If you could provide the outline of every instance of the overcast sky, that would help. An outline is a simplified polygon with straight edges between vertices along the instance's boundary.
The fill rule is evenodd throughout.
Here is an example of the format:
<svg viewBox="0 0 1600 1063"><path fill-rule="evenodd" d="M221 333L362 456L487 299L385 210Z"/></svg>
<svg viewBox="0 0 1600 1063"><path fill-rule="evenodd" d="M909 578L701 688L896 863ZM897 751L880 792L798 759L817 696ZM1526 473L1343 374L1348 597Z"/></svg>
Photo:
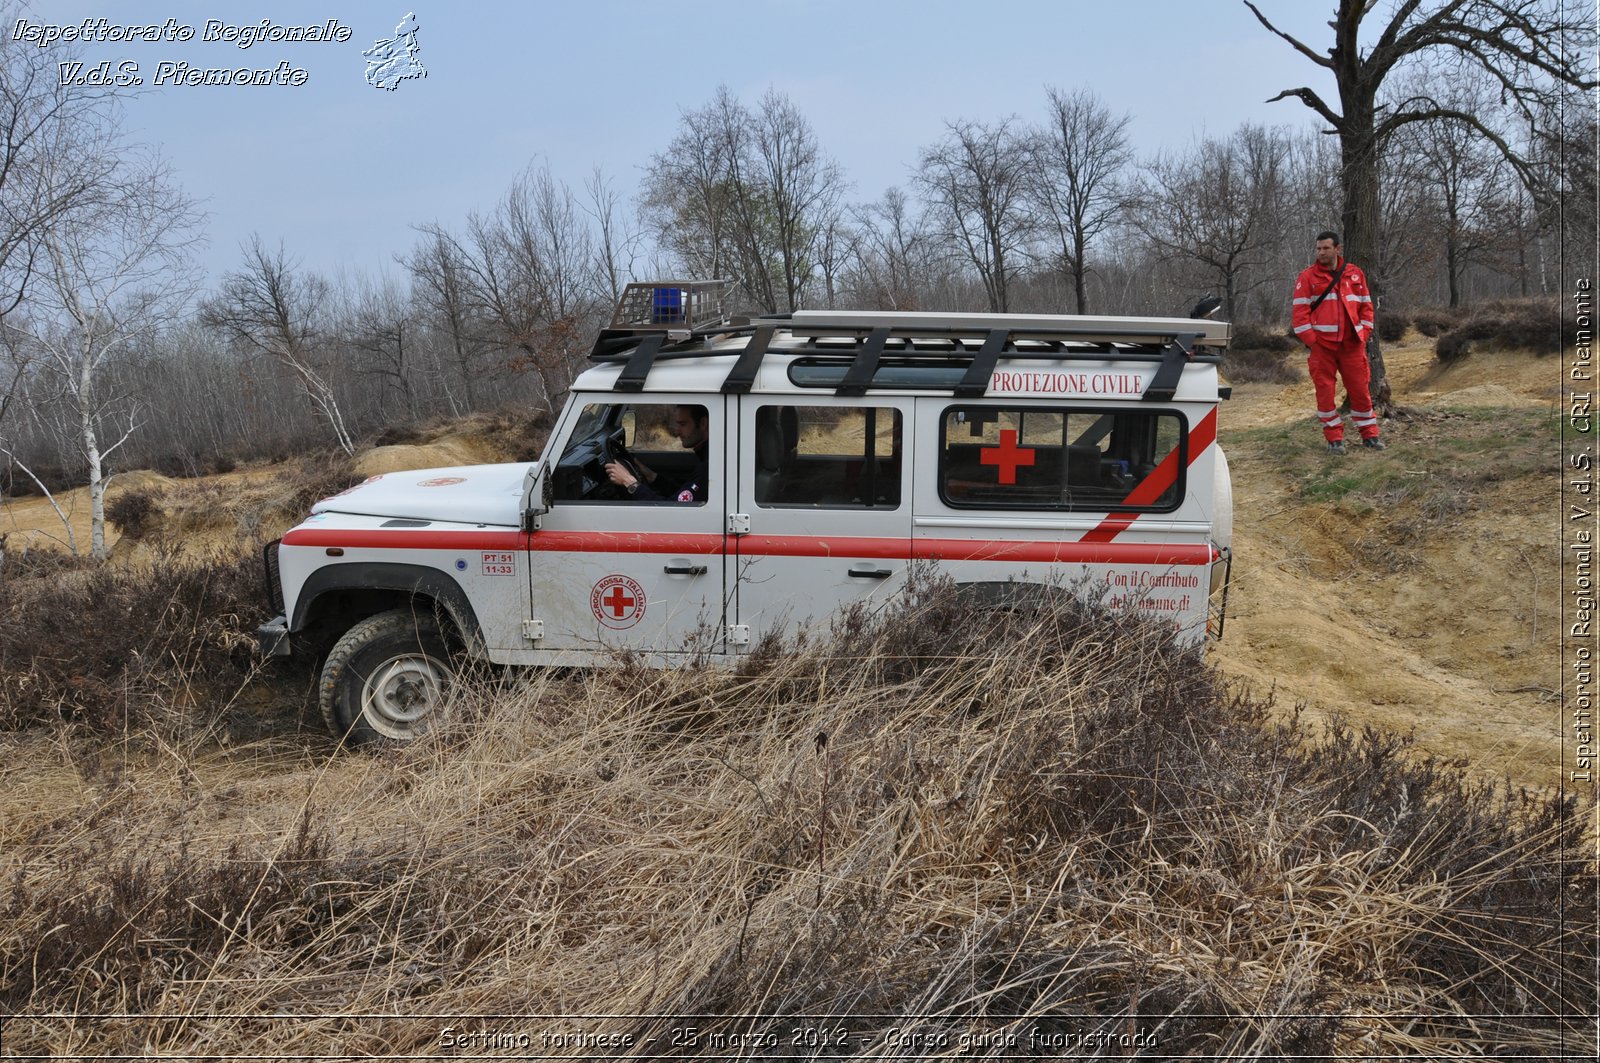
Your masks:
<svg viewBox="0 0 1600 1063"><path fill-rule="evenodd" d="M89 62L135 63L145 83L126 105L129 136L159 149L208 214L209 245L201 256L213 280L239 261L239 244L256 231L314 269L396 270L392 260L415 242L412 225L436 220L455 228L470 211L489 209L530 161L542 161L576 188L597 164L631 201L644 167L673 137L682 112L703 106L722 83L751 105L771 86L794 101L853 184L852 201L876 200L889 185L904 185L921 148L938 140L950 119L1042 118L1046 86L1093 89L1115 110L1132 115L1131 136L1142 155L1182 147L1205 135L1226 135L1245 121L1313 128L1313 115L1297 101L1264 102L1283 89L1307 84L1331 98L1331 79L1261 27L1240 0L992 0L983 4L936 0L707 0L685 4L627 0L446 4L426 0L241 3L78 3L35 3L28 21L45 26L80 25L84 19L193 27L193 40L102 44L85 48ZM392 92L368 85L363 51L386 37L413 11L426 79L403 81ZM162 62L207 67L291 68L306 71L299 86L154 85ZM203 40L208 20L256 27L265 16L280 27L336 22L351 33L346 42L259 42L248 48ZM1333 0L1260 0L1264 12L1320 50L1326 49Z"/></svg>

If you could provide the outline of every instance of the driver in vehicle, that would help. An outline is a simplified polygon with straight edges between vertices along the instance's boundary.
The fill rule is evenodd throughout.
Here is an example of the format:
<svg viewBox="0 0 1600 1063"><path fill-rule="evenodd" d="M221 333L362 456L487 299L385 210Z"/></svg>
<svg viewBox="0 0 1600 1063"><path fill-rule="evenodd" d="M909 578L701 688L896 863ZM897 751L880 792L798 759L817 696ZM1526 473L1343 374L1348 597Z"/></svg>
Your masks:
<svg viewBox="0 0 1600 1063"><path fill-rule="evenodd" d="M705 502L708 481L709 415L705 407L697 405L679 405L674 408L671 429L684 448L694 451L696 462L687 479L674 489L670 488L656 472L637 459L605 463L604 469L610 482L622 488L631 500L652 501Z"/></svg>

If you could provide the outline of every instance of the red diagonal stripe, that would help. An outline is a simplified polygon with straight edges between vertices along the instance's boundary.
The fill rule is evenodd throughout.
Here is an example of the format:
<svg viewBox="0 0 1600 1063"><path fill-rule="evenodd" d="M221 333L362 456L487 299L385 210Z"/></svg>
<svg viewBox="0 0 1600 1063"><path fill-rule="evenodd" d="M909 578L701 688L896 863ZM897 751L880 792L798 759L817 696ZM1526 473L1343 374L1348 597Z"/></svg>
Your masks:
<svg viewBox="0 0 1600 1063"><path fill-rule="evenodd" d="M1123 501L1123 506L1143 506L1153 504L1176 480L1179 470L1178 450L1174 449L1155 470L1136 486ZM1109 542L1126 529L1138 518L1139 513L1115 512L1110 514L1096 527L1082 536L1080 542ZM1189 433L1188 463L1192 464L1201 454L1215 442L1217 410L1213 408Z"/></svg>

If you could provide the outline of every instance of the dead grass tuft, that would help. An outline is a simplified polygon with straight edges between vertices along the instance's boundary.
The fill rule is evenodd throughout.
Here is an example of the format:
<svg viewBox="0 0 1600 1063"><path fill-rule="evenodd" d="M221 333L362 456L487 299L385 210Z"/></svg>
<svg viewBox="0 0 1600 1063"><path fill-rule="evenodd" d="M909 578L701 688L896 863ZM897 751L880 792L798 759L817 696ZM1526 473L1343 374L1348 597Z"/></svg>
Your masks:
<svg viewBox="0 0 1600 1063"><path fill-rule="evenodd" d="M170 763L129 771L26 832L0 856L7 919L0 926L0 1002L12 1051L311 1052L436 1053L443 1027L561 1032L470 1017L527 1014L700 1015L692 1057L758 1044L793 1051L792 1022L727 1016L839 1015L848 1053L914 1059L981 1034L990 1058L1042 1044L1067 1057L1119 1052L1139 1036L1163 1055L1546 1055L1593 1039L1577 1018L1595 1008L1595 874L1581 847L1587 808L1472 782L1459 764L1419 756L1407 738L1338 723L1316 736L1297 717L1274 727L1265 702L1233 689L1146 623L1102 616L1062 595L980 609L935 581L882 612L850 612L824 637L770 641L737 668L546 673L465 688L443 726L418 743L255 784L254 804L235 784L161 789ZM684 1022L621 1018L560 1024L560 1030L665 1037ZM132 1014L118 1021L64 1016L88 1011ZM888 1042L890 1027L925 1040Z"/></svg>
<svg viewBox="0 0 1600 1063"><path fill-rule="evenodd" d="M236 689L249 669L252 644L246 633L261 612L263 572L256 558L188 559L169 551L141 564L111 565L56 551L36 550L8 556L0 588L0 730L73 723L101 733L118 733L164 721L186 727L191 705L226 688Z"/></svg>

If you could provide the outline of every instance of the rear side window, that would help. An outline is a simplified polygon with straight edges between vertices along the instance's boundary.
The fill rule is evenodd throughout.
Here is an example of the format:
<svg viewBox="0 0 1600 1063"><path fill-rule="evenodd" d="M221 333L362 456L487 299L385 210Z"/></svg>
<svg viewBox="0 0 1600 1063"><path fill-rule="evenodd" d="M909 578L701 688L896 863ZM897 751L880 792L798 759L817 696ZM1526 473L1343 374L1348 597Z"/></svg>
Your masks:
<svg viewBox="0 0 1600 1063"><path fill-rule="evenodd" d="M902 495L902 420L900 410L888 407L784 406L770 405L757 409L756 422L754 498L759 506L851 509L898 508Z"/></svg>
<svg viewBox="0 0 1600 1063"><path fill-rule="evenodd" d="M939 479L941 497L950 507L1085 511L1171 511L1184 497L1186 465L1186 425L1181 415L1171 411L1139 411L1038 407L952 406L943 415Z"/></svg>

